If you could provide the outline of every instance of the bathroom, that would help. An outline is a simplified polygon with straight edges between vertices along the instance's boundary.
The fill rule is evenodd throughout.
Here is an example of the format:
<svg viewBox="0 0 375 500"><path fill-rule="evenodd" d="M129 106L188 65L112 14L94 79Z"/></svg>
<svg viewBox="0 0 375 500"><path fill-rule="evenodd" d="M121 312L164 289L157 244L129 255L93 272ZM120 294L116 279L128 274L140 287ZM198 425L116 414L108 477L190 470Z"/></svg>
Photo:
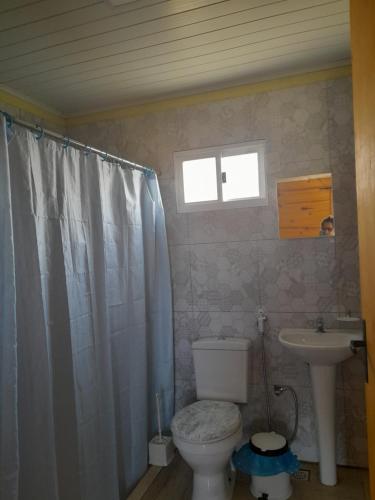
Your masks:
<svg viewBox="0 0 375 500"><path fill-rule="evenodd" d="M360 283L360 244L358 234L358 153L355 149L353 98L354 67L349 56L349 2L310 2L311 16L302 23L314 30L314 16L321 8L333 22L318 25L338 40L331 53L322 42L307 61L293 60L293 51L266 69L256 65L227 80L212 76L207 85L199 85L186 75L180 86L168 91L154 74L155 90L130 87L120 83L111 88L109 77L101 77L104 91L94 93L95 75L89 63L77 64L67 41L58 50L57 33L48 32L49 15L58 27L81 9L89 26L97 15L122 18L126 15L165 16L201 14L200 10L223 8L223 18L253 9L287 3L295 16L303 14L298 2L178 1L95 2L80 1L78 5L44 1L46 12L35 2L0 2L0 25L9 38L3 42L0 99L4 134L2 164L7 163L9 179L1 192L3 241L12 241L15 277L10 274L8 249L1 254L2 310L15 305L14 345L19 341L18 360L10 340L1 344L2 359L8 356L1 373L2 408L13 402L15 409L0 420L0 456L4 473L0 483L0 500L169 500L192 499L193 472L175 449L169 466L155 465L148 455L148 443L157 432L155 392L160 392L162 431L170 437L172 417L198 400L192 343L204 339L247 339L246 400L238 404L243 430L242 445L255 433L273 430L288 438L297 419L293 395L297 398L298 425L289 452L299 457L300 471L292 477L292 499L369 500L368 472L373 452L366 433L371 397L365 403L366 357L361 346L335 366L334 416L336 484L321 484L319 438L310 364L280 342L280 331L307 329L319 337L318 327L342 332L363 331L362 317L370 324L369 302L360 295L371 290ZM262 160L258 169L259 201L247 203L241 195L232 207L215 205L226 185L219 174L214 183L220 194L189 205L183 198L184 162L201 158L223 158L227 155L255 152ZM334 228L333 235L282 235L281 189L284 182L328 179ZM65 317L63 294L69 295L72 268L80 276L90 276L90 288L71 293L66 307L75 309L77 319L87 315L87 295L94 295L91 304L108 303L109 310L126 301L127 310L107 317L103 306L91 311L99 326L109 322L115 331L138 332L140 341L119 334L108 343L99 336L91 341L95 360L80 354L88 351L84 321L76 331ZM22 227L22 193L41 190L46 198L34 194L36 219L61 219L61 228L54 234L55 221L36 228L37 251L31 222ZM252 499L249 476L237 471L232 500ZM40 290L31 269L35 258L50 284ZM36 328L42 321L46 337L33 345L26 322ZM50 318L33 312L39 305L32 291L42 293ZM72 425L75 396L86 412L77 426ZM93 415L101 415L100 428L109 435L101 436L82 421L96 421ZM106 391L95 393L97 384L114 390L106 412ZM192 196L198 192L208 181L198 176L193 181ZM103 474L89 453L103 452ZM124 159L124 178L110 172ZM2 333L10 330L11 315L0 321ZM74 213L76 226L66 227L65 213ZM26 164L20 181L11 169ZM141 57L152 59L157 52L144 48ZM102 251L105 255L105 268L95 269ZM112 429L111 417L116 422L124 416L126 423ZM44 381L39 392L33 384L40 375ZM93 243L92 262L84 252ZM70 178L58 172L61 165L69 170ZM17 294L10 301L11 279ZM86 216L98 226L84 226ZM68 211L55 215L60 203ZM20 122L30 124L26 143L25 129ZM102 235L104 225L117 227ZM34 30L45 30L39 42ZM43 428L52 439L39 437ZM279 395L273 386L288 388ZM52 404L50 414L39 409ZM6 58L7 45L15 56ZM123 62L122 73L131 72ZM28 369L34 378L27 383ZM220 500L231 496L205 497ZM28 55L27 43L34 46ZM35 466L31 457L36 448ZM47 176L50 161L54 167ZM63 336L67 327L71 337Z"/></svg>

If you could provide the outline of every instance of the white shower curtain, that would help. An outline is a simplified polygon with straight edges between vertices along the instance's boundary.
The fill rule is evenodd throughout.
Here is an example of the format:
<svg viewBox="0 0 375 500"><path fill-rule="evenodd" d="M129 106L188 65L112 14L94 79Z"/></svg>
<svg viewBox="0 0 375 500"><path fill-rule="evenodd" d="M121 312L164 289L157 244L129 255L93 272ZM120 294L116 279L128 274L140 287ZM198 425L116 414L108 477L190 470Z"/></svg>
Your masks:
<svg viewBox="0 0 375 500"><path fill-rule="evenodd" d="M163 400L163 424L168 426L173 410L173 355L170 276L164 216L157 180L139 172L103 162L99 156L82 152L45 138L36 140L32 132L15 125L13 137L7 142L5 122L2 118L0 136L0 500L122 500L147 467L147 443L156 428L154 393L160 390Z"/></svg>

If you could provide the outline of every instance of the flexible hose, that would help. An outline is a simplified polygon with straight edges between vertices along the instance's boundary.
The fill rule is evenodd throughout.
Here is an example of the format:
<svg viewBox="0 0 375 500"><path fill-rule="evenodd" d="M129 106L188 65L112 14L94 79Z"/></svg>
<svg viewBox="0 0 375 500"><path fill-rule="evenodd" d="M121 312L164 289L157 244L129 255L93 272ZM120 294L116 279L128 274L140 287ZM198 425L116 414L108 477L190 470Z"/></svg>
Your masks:
<svg viewBox="0 0 375 500"><path fill-rule="evenodd" d="M298 400L297 395L295 391L291 386L287 386L289 391L291 392L294 401L295 413L295 424L292 432L291 435L288 440L289 443L292 443L295 439L297 433L299 420L299 415Z"/></svg>
<svg viewBox="0 0 375 500"><path fill-rule="evenodd" d="M284 386L278 385L274 385L274 392L276 396L280 396L284 392L288 391L291 393L294 403L295 417L294 426L292 431L290 435L287 439L288 443L291 444L295 439L298 429L299 417L299 413L298 400L297 395L295 391L292 387L288 385Z"/></svg>
<svg viewBox="0 0 375 500"><path fill-rule="evenodd" d="M270 393L269 391L268 374L265 350L265 342L264 321L267 319L262 310L258 316L258 331L261 335L262 349L262 364L264 383L265 388L266 406L268 429L269 433L272 429L271 410ZM290 445L294 440L296 436L298 428L299 419L299 415L298 400L297 395L294 389L290 386L274 385L274 391L275 395L280 396L284 391L289 391L293 397L295 413L295 420L293 429L290 436L286 439Z"/></svg>

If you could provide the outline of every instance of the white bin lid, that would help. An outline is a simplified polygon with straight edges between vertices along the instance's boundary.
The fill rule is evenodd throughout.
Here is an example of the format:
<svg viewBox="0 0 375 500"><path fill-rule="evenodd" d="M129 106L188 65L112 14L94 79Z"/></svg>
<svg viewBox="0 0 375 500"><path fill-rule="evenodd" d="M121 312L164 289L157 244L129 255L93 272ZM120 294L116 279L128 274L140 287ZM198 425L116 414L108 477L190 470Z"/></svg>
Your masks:
<svg viewBox="0 0 375 500"><path fill-rule="evenodd" d="M287 444L285 437L272 431L267 433L260 433L254 434L251 438L251 443L262 451L264 452L282 449Z"/></svg>
<svg viewBox="0 0 375 500"><path fill-rule="evenodd" d="M249 350L251 342L249 339L244 338L228 337L224 338L214 337L205 337L207 338L202 338L192 343L192 348L197 350L201 349L214 350L227 350L240 351Z"/></svg>

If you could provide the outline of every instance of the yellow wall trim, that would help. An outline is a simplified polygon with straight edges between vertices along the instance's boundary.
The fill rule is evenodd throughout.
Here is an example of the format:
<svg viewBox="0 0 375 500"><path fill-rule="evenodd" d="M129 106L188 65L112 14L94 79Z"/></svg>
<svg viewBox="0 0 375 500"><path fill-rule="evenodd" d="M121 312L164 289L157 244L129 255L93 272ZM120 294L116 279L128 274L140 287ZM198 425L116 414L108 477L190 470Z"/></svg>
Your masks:
<svg viewBox="0 0 375 500"><path fill-rule="evenodd" d="M300 74L286 76L276 79L242 85L196 94L150 102L144 104L70 116L63 116L48 110L24 98L17 96L6 90L0 88L0 107L2 102L32 114L52 125L68 128L90 123L108 120L113 120L132 117L154 112L158 112L176 108L246 96L258 93L304 85L319 81L341 78L351 75L351 65L337 67Z"/></svg>
<svg viewBox="0 0 375 500"><path fill-rule="evenodd" d="M64 116L58 114L48 110L24 98L18 96L4 89L0 89L0 108L2 103L15 107L23 111L28 112L32 114L45 121L53 126L65 127L66 123Z"/></svg>
<svg viewBox="0 0 375 500"><path fill-rule="evenodd" d="M258 93L304 85L319 81L341 78L351 75L351 65L347 65L338 67L306 73L293 75L271 80L247 84L196 94L168 99L132 106L101 111L85 114L70 116L66 116L66 127L72 127L90 123L108 120L113 120L132 117L154 112L158 112L176 108L246 96Z"/></svg>

